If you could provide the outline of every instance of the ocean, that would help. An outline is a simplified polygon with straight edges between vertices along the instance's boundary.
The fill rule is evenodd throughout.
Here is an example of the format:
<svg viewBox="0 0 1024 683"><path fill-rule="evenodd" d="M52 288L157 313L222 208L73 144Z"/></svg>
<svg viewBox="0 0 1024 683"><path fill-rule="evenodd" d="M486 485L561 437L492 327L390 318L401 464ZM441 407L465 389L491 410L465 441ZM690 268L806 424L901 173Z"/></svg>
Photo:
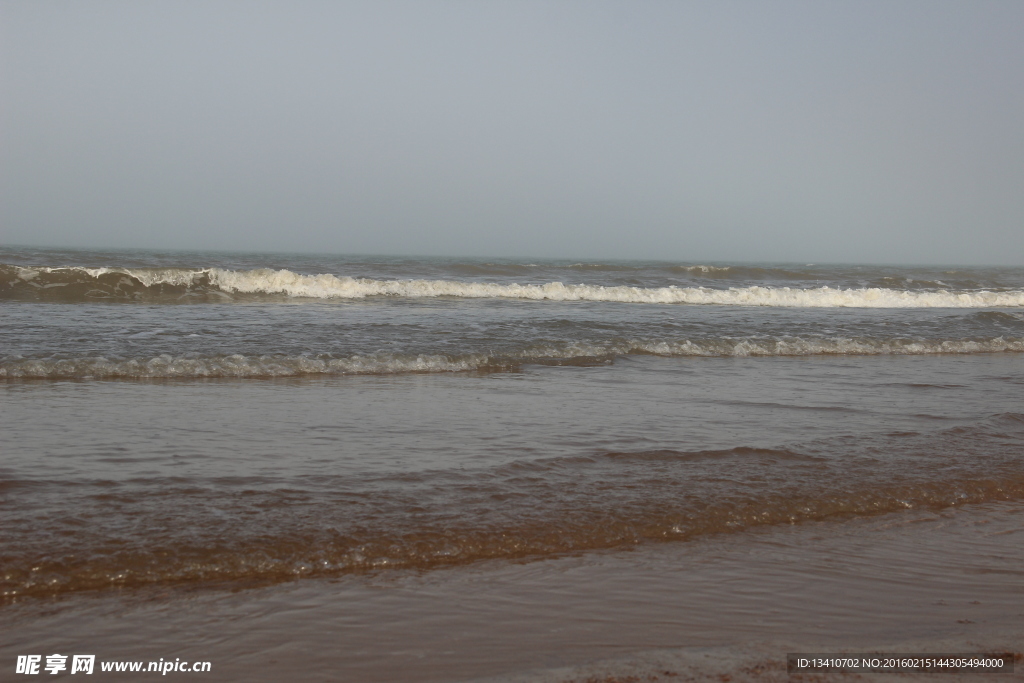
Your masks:
<svg viewBox="0 0 1024 683"><path fill-rule="evenodd" d="M10 675L20 655L95 654L98 661L210 661L211 672L169 675L212 680L502 681L662 680L784 680L786 652L940 652L1021 651L1024 634L1024 267L997 267L541 260L41 249L0 248L0 634L0 665Z"/></svg>

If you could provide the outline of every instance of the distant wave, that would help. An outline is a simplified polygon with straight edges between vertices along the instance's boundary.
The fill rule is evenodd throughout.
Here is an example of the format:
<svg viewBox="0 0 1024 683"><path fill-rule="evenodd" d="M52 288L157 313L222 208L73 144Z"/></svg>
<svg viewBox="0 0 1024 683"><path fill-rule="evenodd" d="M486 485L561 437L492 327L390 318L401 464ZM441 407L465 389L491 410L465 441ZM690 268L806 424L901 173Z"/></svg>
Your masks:
<svg viewBox="0 0 1024 683"><path fill-rule="evenodd" d="M627 264L611 263L587 263L579 262L564 267L575 269L600 271L623 272L664 269L671 272L688 273L726 273L734 270L735 266L690 265L650 266L636 266ZM763 272L772 272L772 269L754 269ZM774 272L787 272L779 269Z"/></svg>
<svg viewBox="0 0 1024 683"><path fill-rule="evenodd" d="M110 268L30 268L0 265L0 298L63 301L177 299L202 297L218 299L252 296L279 296L327 300L377 297L434 298L438 297L671 304L786 307L951 308L1024 307L1024 291L913 291L885 288L799 288L754 286L723 289L669 286L665 287L607 286L553 282L542 284L509 284L439 280L377 280L325 274L305 275L286 270L264 269L237 271L214 268L197 270L168 268L132 269Z"/></svg>
<svg viewBox="0 0 1024 683"><path fill-rule="evenodd" d="M730 339L632 340L601 342L573 342L533 345L516 352L498 355L478 353L413 355L380 353L342 357L314 357L298 355L229 355L202 357L161 355L149 358L124 359L96 357L34 359L9 357L0 361L0 379L170 379L292 377L323 375L432 373L515 370L526 364L592 364L627 355L653 355L671 357L758 357L781 356L961 354L1024 352L1024 339L999 337L981 340L941 340L821 338L788 337L775 339Z"/></svg>

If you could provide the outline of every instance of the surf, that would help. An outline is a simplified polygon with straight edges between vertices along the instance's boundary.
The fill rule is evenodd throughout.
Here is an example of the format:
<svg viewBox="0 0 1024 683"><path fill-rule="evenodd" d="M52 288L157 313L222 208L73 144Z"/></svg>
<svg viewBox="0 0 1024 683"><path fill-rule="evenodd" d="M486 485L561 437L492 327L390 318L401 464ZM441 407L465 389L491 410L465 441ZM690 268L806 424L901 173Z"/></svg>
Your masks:
<svg viewBox="0 0 1024 683"><path fill-rule="evenodd" d="M0 266L0 299L49 300L69 303L108 300L118 301L247 300L263 297L281 297L298 300L353 300L383 297L415 299L449 298L460 299L505 299L535 301L809 308L1024 308L1024 290L943 290L929 291L874 287L848 288L825 286L803 288L764 286L717 288L669 285L657 287L565 283L561 281L522 284L433 279L403 279L387 280L328 274L303 274L284 269L232 270L228 269L36 267Z"/></svg>

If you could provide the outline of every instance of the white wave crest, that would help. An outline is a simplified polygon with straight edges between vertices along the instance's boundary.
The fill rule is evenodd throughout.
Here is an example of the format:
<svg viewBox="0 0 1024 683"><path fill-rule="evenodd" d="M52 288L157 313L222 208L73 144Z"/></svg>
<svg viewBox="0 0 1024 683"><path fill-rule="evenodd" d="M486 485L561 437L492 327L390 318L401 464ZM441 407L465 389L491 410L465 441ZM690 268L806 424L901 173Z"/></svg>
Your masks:
<svg viewBox="0 0 1024 683"><path fill-rule="evenodd" d="M302 275L286 270L269 270L237 271L210 269L209 281L225 291L241 293L277 293L295 297L355 299L373 296L491 298L566 301L591 301L637 303L731 305L750 306L904 308L937 307L963 308L1024 307L1024 291L993 292L989 291L961 292L942 291L928 292L876 288L842 289L823 287L808 289L753 287L718 289L673 286L654 288L555 283L540 284L507 284L466 282L443 280L385 280L357 279L326 274Z"/></svg>
<svg viewBox="0 0 1024 683"><path fill-rule="evenodd" d="M380 280L323 274L305 275L286 270L261 269L242 271L213 268L196 270L173 268L19 268L18 278L25 281L35 280L41 273L85 274L93 278L114 274L131 277L147 288L159 285L212 287L226 294L258 294L320 299L358 299L381 296L416 298L448 297L485 299L490 298L535 300L778 307L931 308L965 308L1024 307L1024 291L914 291L885 288L799 288L754 286L723 289L669 286L663 287L609 286L552 282L541 284L510 284L445 280Z"/></svg>
<svg viewBox="0 0 1024 683"><path fill-rule="evenodd" d="M145 286L149 287L162 284L175 286L188 287L193 285L205 275L210 273L212 269L201 269L195 270L176 268L143 268L133 269L113 267L88 268L84 267L62 268L48 268L35 268L35 275L41 272L52 273L66 272L70 273L77 272L85 273L94 278L109 274L125 275L135 279Z"/></svg>
<svg viewBox="0 0 1024 683"><path fill-rule="evenodd" d="M732 270L732 266L719 266L697 265L693 265L689 266L681 266L682 269L691 272L711 273L728 272Z"/></svg>

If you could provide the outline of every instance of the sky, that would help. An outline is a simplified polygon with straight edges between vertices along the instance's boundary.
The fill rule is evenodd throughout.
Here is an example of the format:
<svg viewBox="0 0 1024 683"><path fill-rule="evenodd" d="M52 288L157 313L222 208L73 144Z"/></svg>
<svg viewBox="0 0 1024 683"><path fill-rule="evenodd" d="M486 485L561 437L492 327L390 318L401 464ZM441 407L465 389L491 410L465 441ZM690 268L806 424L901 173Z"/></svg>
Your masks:
<svg viewBox="0 0 1024 683"><path fill-rule="evenodd" d="M1024 1L798 1L399 1L347 2L0 0L0 243L21 245L515 257L626 258L674 260L1024 264Z"/></svg>

